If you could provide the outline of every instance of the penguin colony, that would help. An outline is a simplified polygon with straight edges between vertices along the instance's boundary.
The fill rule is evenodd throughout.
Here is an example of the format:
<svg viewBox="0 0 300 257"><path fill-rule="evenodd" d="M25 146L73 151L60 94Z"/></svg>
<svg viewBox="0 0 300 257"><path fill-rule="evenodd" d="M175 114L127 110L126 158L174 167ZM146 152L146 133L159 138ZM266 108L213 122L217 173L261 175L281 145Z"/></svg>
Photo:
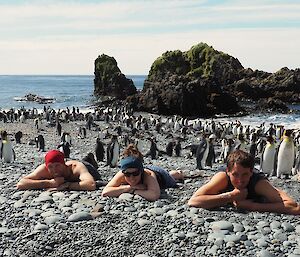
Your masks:
<svg viewBox="0 0 300 257"><path fill-rule="evenodd" d="M98 136L95 140L95 144L90 146L90 152L85 159L91 161L96 168L98 162L104 162L111 167L117 167L120 159L120 154L127 145L131 143L136 145L145 156L154 159L171 156L189 158L195 163L195 169L205 169L211 167L215 163L225 163L229 153L237 149L247 151L255 157L258 168L268 176L275 176L283 178L297 174L300 170L300 129L291 130L281 125L263 123L255 127L244 125L239 121L221 123L212 119L206 120L197 119L191 120L177 116L165 117L150 114L143 116L135 114L127 107L115 107L99 108L85 114L80 112L78 108L59 110L44 107L40 114L35 108L31 110L20 109L19 110L0 111L0 122L7 123L22 122L20 123L33 122L36 136L27 142L22 142L23 135L22 131L17 131L13 134L9 131L1 130L0 149L1 162L12 162L17 158L13 148L14 144L26 143L36 145L37 151L46 151L50 149L46 146L44 127L53 128L53 133L57 135L57 149L65 153L66 158L72 158L72 140L85 140L89 135L89 131L97 131ZM68 131L64 131L64 124L72 121L78 122L77 135L71 135ZM166 139L157 143L156 134L162 135ZM192 144L186 144L186 137L194 138ZM105 127L100 128L99 122L105 123ZM141 147L146 143L147 149Z"/></svg>

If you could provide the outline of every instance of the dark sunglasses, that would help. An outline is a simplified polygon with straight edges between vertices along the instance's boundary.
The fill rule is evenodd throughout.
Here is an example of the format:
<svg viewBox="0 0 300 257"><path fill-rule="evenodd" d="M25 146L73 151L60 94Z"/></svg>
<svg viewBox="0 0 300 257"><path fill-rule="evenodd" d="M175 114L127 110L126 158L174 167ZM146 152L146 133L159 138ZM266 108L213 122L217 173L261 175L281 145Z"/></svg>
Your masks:
<svg viewBox="0 0 300 257"><path fill-rule="evenodd" d="M141 173L140 172L138 169L137 171L131 172L122 171L122 173L123 173L125 177L136 176L137 176Z"/></svg>

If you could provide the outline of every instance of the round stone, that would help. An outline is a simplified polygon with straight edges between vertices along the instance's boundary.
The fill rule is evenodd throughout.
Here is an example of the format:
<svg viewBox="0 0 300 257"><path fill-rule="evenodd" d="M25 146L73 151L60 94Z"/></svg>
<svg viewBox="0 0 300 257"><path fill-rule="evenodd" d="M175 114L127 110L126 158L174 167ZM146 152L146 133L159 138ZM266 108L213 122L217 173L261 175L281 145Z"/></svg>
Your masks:
<svg viewBox="0 0 300 257"><path fill-rule="evenodd" d="M86 212L77 212L79 213L75 213L73 214L68 217L68 221L73 222L81 221L86 220L91 220L92 218L91 214Z"/></svg>
<svg viewBox="0 0 300 257"><path fill-rule="evenodd" d="M217 221L212 223L211 228L214 230L224 230L233 231L233 224L230 222L222 220L223 221Z"/></svg>

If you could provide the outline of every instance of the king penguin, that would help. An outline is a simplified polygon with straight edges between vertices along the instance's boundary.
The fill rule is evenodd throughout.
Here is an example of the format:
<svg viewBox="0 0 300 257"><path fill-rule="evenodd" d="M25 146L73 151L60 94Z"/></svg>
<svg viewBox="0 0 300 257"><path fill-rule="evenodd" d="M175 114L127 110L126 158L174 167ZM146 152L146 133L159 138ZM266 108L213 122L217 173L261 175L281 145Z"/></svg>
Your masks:
<svg viewBox="0 0 300 257"><path fill-rule="evenodd" d="M292 137L292 130L287 129L289 130L285 130L281 143L280 142L277 158L277 177L281 177L281 175L291 175L295 159L295 148L294 143Z"/></svg>
<svg viewBox="0 0 300 257"><path fill-rule="evenodd" d="M296 155L295 164L292 171L292 174L295 175L300 172L300 144L299 144L297 145L296 146Z"/></svg>
<svg viewBox="0 0 300 257"><path fill-rule="evenodd" d="M113 168L117 166L117 163L119 159L120 150L120 146L117 137L117 135L113 135L111 143L108 145L107 150L107 164L111 167Z"/></svg>
<svg viewBox="0 0 300 257"><path fill-rule="evenodd" d="M197 148L196 153L196 169L201 169L205 168L206 164L206 160L209 152L209 145L207 135L204 135L202 140Z"/></svg>
<svg viewBox="0 0 300 257"><path fill-rule="evenodd" d="M261 160L260 164L261 170L262 172L269 176L271 176L275 174L275 159L276 149L273 137L272 136L268 136L266 142L266 144L261 155Z"/></svg>
<svg viewBox="0 0 300 257"><path fill-rule="evenodd" d="M9 163L13 162L14 161L16 156L11 143L9 139L8 138L7 133L6 131L2 131L1 134L2 143L1 146L1 160L2 158L4 162Z"/></svg>
<svg viewBox="0 0 300 257"><path fill-rule="evenodd" d="M98 162L101 162L99 161L103 162L104 156L104 148L103 143L102 143L100 138L97 138L96 140L95 155Z"/></svg>

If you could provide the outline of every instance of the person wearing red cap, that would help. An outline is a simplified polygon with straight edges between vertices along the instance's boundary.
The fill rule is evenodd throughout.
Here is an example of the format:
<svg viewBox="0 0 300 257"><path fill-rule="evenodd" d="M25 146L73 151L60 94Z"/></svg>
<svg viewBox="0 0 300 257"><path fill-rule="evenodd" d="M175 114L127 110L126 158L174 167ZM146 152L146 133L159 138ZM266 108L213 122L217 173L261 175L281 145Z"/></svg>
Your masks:
<svg viewBox="0 0 300 257"><path fill-rule="evenodd" d="M64 154L57 150L50 150L45 156L45 163L38 166L33 172L26 176L21 179L17 184L17 188L22 190L33 189L75 190L95 190L96 186L95 180L89 170L88 166L81 162L76 160L70 160L65 162Z"/></svg>

